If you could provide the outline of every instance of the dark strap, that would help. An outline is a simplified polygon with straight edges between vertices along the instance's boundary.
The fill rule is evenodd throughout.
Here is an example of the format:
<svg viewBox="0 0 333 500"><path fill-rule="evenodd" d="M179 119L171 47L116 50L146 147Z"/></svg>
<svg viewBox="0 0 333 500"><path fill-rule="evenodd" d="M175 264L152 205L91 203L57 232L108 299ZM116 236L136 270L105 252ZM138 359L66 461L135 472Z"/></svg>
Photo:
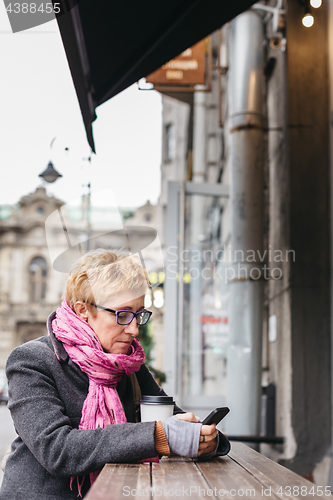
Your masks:
<svg viewBox="0 0 333 500"><path fill-rule="evenodd" d="M140 413L140 400L142 395L140 386L139 385L136 374L137 373L133 372L130 377L129 376L132 386L133 395L135 407L135 419L137 423L141 420Z"/></svg>

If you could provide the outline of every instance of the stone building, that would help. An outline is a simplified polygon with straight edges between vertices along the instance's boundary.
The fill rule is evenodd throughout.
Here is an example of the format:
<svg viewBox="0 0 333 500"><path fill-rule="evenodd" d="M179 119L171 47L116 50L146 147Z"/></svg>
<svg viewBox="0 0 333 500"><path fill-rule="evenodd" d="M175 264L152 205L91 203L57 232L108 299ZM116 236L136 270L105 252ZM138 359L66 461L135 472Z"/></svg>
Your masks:
<svg viewBox="0 0 333 500"><path fill-rule="evenodd" d="M72 206L48 194L44 187L38 187L34 193L22 197L16 206L0 206L0 369L4 368L8 356L13 348L23 343L47 334L46 321L50 313L60 305L68 274L66 269L54 270L54 257L64 255L68 247L63 228L54 223L60 209L72 241L80 241L83 249L98 247L108 248L113 245L110 239L110 228L119 227L125 221L127 225L135 226L135 238L145 240L146 234L155 224L156 211L154 206L149 203L138 209L116 209L109 207L89 207L89 224L87 224L87 197L83 198L81 206ZM160 345L161 330L162 326L160 309L154 307L154 300L152 296L152 307L155 319L153 331L156 335L156 346ZM152 249L148 246L143 258L147 268L151 271L161 265L156 263L154 247L160 245L156 242ZM157 346L155 368L162 369L160 356Z"/></svg>
<svg viewBox="0 0 333 500"><path fill-rule="evenodd" d="M0 238L0 286L1 308L0 319L1 323L0 342L0 367L3 368L10 352L14 347L39 336L46 334L45 322L49 314L59 305L66 277L61 275L53 270L50 264L45 233L45 219L55 210L62 206L63 202L47 194L45 189L40 187L32 194L22 197L16 206L1 207Z"/></svg>

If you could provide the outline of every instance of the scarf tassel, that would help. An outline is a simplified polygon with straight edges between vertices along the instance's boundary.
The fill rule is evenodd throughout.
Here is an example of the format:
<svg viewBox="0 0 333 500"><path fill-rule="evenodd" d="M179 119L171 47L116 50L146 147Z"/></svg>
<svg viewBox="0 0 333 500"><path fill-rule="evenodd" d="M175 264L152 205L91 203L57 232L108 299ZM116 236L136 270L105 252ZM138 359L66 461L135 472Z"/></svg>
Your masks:
<svg viewBox="0 0 333 500"><path fill-rule="evenodd" d="M80 498L78 497L82 498L82 487L86 477L85 475L80 482L80 478L77 476L72 476L70 479L70 488L73 492L73 483L76 478L77 483L78 493L77 497ZM89 474L90 480L90 485L91 487L96 480L101 471L97 471Z"/></svg>
<svg viewBox="0 0 333 500"><path fill-rule="evenodd" d="M82 499L82 487L85 479L85 475L82 479L81 484L79 478L80 477L76 477L77 482L78 493L77 497L81 497ZM73 490L73 482L75 478L75 477L71 477L70 480L70 489Z"/></svg>

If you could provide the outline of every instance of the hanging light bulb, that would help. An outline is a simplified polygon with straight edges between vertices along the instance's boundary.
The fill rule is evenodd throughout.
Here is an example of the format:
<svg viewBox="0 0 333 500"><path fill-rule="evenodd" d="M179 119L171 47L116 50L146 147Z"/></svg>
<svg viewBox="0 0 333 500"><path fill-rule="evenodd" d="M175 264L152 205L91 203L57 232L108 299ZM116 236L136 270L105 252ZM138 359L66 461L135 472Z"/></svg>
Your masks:
<svg viewBox="0 0 333 500"><path fill-rule="evenodd" d="M306 27L308 28L313 26L314 22L314 17L309 13L306 13L302 19L302 24Z"/></svg>
<svg viewBox="0 0 333 500"><path fill-rule="evenodd" d="M161 288L157 288L154 292L154 301L153 303L155 307L159 309L159 308L163 307L164 303L164 294L162 289Z"/></svg>
<svg viewBox="0 0 333 500"><path fill-rule="evenodd" d="M152 303L152 299L149 293L148 292L145 296L145 302L144 300L145 306L146 307L148 308L151 307Z"/></svg>
<svg viewBox="0 0 333 500"><path fill-rule="evenodd" d="M322 0L310 0L310 5L314 8L319 8L322 4Z"/></svg>

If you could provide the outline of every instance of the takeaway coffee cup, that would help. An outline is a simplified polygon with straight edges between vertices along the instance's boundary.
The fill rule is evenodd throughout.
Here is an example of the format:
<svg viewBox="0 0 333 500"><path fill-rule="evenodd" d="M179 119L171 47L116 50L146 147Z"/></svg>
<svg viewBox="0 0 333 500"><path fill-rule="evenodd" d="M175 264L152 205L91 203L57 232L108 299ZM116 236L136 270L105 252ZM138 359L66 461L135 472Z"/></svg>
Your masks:
<svg viewBox="0 0 333 500"><path fill-rule="evenodd" d="M166 396L142 396L142 399L140 400L141 418L141 422L165 420L173 415L174 406L174 402L172 397Z"/></svg>

